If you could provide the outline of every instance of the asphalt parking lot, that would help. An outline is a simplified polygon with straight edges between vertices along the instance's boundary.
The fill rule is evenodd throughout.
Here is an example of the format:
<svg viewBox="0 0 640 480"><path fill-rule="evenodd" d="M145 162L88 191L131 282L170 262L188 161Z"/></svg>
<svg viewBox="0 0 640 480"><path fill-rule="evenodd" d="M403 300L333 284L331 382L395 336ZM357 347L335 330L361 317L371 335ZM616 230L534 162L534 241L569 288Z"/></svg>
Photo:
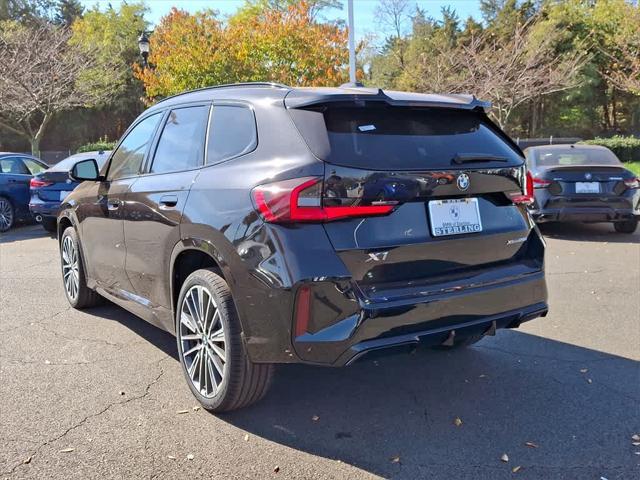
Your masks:
<svg viewBox="0 0 640 480"><path fill-rule="evenodd" d="M299 479L416 478L497 479L507 478L620 479L640 478L640 446L633 446L631 437L640 431L640 235L616 235L608 225L547 227L547 265L551 313L514 331L502 331L461 353L423 351L363 361L343 370L294 366L279 367L271 393L257 406L217 417L198 408L185 383L177 358L174 338L112 304L79 313L68 306L62 288L56 242L37 226L20 227L0 238L0 478L292 478Z"/></svg>

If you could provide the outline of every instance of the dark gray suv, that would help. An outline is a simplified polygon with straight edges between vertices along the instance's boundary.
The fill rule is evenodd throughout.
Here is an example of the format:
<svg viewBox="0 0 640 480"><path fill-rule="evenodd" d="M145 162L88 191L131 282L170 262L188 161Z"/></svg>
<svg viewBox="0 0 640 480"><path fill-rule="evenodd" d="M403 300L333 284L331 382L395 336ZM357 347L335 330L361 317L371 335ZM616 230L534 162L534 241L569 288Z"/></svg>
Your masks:
<svg viewBox="0 0 640 480"><path fill-rule="evenodd" d="M57 222L66 297L75 308L89 307L103 296L176 336L179 356L189 388L206 409L221 411L243 407L261 398L269 387L274 363L298 362L341 367L374 350L420 343L448 348L464 346L547 313L543 240L525 208L531 200L531 180L525 169L522 152L485 114L486 104L468 96L414 94L350 86L338 88L293 88L272 84L241 84L193 91L161 101L143 113L128 130L100 173L92 159L77 164L71 175L84 182L65 199Z"/></svg>

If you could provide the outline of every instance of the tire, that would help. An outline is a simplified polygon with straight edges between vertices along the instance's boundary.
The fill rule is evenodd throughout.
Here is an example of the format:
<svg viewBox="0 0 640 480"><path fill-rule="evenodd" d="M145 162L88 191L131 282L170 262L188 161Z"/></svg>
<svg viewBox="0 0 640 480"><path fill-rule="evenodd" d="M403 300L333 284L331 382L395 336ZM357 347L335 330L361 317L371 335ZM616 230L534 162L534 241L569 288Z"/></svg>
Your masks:
<svg viewBox="0 0 640 480"><path fill-rule="evenodd" d="M616 232L626 234L631 234L635 232L637 228L638 224L638 219L632 219L620 222L616 222L613 224Z"/></svg>
<svg viewBox="0 0 640 480"><path fill-rule="evenodd" d="M48 232L51 233L56 233L57 229L57 219L54 217L43 217L41 223L42 227Z"/></svg>
<svg viewBox="0 0 640 480"><path fill-rule="evenodd" d="M60 247L61 267L63 279L63 287L68 301L73 308L78 309L82 309L92 307L102 303L102 297L96 292L87 287L86 282L85 270L80 253L78 237L74 227L67 227L63 233L60 242Z"/></svg>
<svg viewBox="0 0 640 480"><path fill-rule="evenodd" d="M0 196L0 232L5 232L12 228L15 221L15 211L13 206L10 200L6 197Z"/></svg>
<svg viewBox="0 0 640 480"><path fill-rule="evenodd" d="M265 395L270 386L273 374L273 364L254 364L249 360L241 335L242 331L230 290L224 279L210 269L202 269L194 272L188 276L181 288L176 310L176 335L179 357L187 383L192 393L205 409L214 412L222 412L242 408L258 401Z"/></svg>

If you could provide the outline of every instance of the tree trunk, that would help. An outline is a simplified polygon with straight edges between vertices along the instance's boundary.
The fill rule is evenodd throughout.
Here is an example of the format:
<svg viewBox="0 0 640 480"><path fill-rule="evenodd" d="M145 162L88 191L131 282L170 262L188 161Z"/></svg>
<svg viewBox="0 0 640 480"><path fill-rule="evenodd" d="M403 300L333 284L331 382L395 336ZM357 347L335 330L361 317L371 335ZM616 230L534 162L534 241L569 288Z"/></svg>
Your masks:
<svg viewBox="0 0 640 480"><path fill-rule="evenodd" d="M39 157L39 153L40 138L36 137L31 137L29 139L31 146L31 154Z"/></svg>

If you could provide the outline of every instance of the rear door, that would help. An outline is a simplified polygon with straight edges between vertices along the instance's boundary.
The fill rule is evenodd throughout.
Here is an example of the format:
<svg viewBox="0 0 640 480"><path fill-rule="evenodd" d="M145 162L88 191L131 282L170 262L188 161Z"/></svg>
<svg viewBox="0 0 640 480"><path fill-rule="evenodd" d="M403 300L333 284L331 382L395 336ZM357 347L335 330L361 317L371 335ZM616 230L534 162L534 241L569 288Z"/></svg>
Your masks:
<svg viewBox="0 0 640 480"><path fill-rule="evenodd" d="M127 197L124 213L124 234L127 252L126 259L126 270L136 295L153 310L158 308L171 309L169 285L168 260L180 237L179 227L190 188L204 162L205 150L205 139L211 105L191 105L170 110L165 116L159 135L143 175L132 185Z"/></svg>
<svg viewBox="0 0 640 480"><path fill-rule="evenodd" d="M522 154L482 113L463 109L402 107L362 102L358 104L334 104L306 108L304 112L291 111L296 124L308 122L310 115L322 115L314 120L316 134L321 123L326 133L307 142L325 162L324 205L395 205L395 210L388 216L350 219L327 223L324 227L334 247L366 295L374 298L395 287L425 289L425 284L442 282L444 278L465 278L513 261L526 242L531 226L525 209L513 204L510 194L521 194L524 172ZM300 129L305 139L309 137L304 126Z"/></svg>
<svg viewBox="0 0 640 480"><path fill-rule="evenodd" d="M2 189L0 193L8 197L12 203L17 215L21 216L28 212L29 190L29 184L32 174L24 161L27 158L16 156L14 157L4 157L0 158L0 170L2 177Z"/></svg>

